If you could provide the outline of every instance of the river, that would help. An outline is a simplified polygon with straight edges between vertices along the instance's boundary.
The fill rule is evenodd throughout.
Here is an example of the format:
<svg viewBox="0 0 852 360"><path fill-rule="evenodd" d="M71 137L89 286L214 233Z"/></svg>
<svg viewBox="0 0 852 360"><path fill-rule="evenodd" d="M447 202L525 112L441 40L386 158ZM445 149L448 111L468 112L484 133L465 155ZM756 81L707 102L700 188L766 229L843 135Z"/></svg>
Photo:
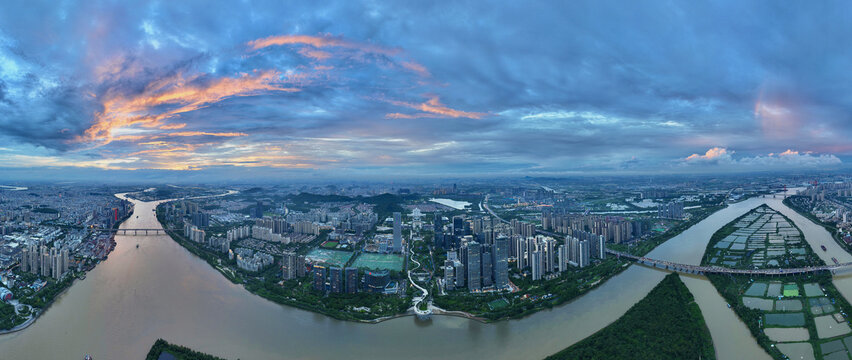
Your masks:
<svg viewBox="0 0 852 360"><path fill-rule="evenodd" d="M158 337L226 358L256 359L399 358L459 359L482 358L507 359L537 359L554 353L584 338L616 320L631 306L647 294L665 275L664 271L635 265L575 301L522 319L489 324L454 317L436 316L429 322L420 322L411 317L400 318L376 324L351 323L276 304L251 294L240 286L232 284L205 262L197 258L166 236L137 237L116 236L117 246L109 258L57 299L56 303L28 329L0 337L0 358L71 359L90 353L97 359L141 359ZM711 331L719 359L769 358L705 277L684 276L685 283L694 294ZM656 248L649 256L678 262L698 264L710 237L718 228L761 203L768 203L795 221L811 243L822 240L818 227L783 206L779 200L754 198L727 207ZM121 228L159 228L153 210L158 202L136 202L135 212ZM845 278L837 282L845 297L852 293L852 281ZM846 253L831 247L831 252ZM829 236L827 246L833 244Z"/></svg>

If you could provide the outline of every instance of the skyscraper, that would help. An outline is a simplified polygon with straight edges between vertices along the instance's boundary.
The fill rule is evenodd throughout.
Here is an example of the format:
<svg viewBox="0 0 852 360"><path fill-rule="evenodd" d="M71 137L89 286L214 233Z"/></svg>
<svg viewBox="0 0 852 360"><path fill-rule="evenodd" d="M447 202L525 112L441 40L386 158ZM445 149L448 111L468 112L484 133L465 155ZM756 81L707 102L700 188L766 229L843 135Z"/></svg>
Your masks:
<svg viewBox="0 0 852 360"><path fill-rule="evenodd" d="M486 245L481 245L482 249L481 256L481 271L482 287L486 288L493 285L493 263L492 250L490 246Z"/></svg>
<svg viewBox="0 0 852 360"><path fill-rule="evenodd" d="M465 235L464 226L464 219L460 216L454 216L453 219L453 234L458 237L464 236Z"/></svg>
<svg viewBox="0 0 852 360"><path fill-rule="evenodd" d="M434 245L437 249L439 247L443 248L445 247L443 229L442 216L440 212L436 211L434 215L433 229L434 235Z"/></svg>
<svg viewBox="0 0 852 360"><path fill-rule="evenodd" d="M482 286L481 271L481 249L480 244L474 241L466 245L466 262L465 266L467 271L467 280L468 288L472 291L481 290Z"/></svg>
<svg viewBox="0 0 852 360"><path fill-rule="evenodd" d="M507 237L502 236L494 239L494 245L492 248L492 255L493 259L492 264L493 270L494 286L498 289L508 288L508 251L509 246Z"/></svg>
<svg viewBox="0 0 852 360"><path fill-rule="evenodd" d="M255 212L254 217L257 218L262 218L263 216L264 211L263 208L263 202L260 200L258 200L256 204Z"/></svg>
<svg viewBox="0 0 852 360"><path fill-rule="evenodd" d="M402 236L401 232L402 226L401 212L393 212L393 246L395 252L402 252L402 248L401 244L402 240Z"/></svg>

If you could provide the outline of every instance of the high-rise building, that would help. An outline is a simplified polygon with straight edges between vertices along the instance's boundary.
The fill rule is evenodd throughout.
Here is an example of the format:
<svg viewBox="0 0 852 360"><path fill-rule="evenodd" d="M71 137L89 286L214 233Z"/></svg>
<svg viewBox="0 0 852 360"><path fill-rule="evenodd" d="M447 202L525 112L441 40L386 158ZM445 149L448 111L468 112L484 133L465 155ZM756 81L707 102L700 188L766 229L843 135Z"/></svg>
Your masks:
<svg viewBox="0 0 852 360"><path fill-rule="evenodd" d="M594 250L593 257L600 259L605 259L606 257L606 253L605 238L602 236L598 236L598 237L594 242L597 246L593 247L595 248Z"/></svg>
<svg viewBox="0 0 852 360"><path fill-rule="evenodd" d="M493 259L492 263L493 269L494 286L498 289L504 289L509 287L508 278L508 255L509 249L508 238L504 236L494 239L494 245L492 248L492 255Z"/></svg>
<svg viewBox="0 0 852 360"><path fill-rule="evenodd" d="M358 268L348 267L345 270L345 285L346 293L352 294L358 292L359 285L358 278Z"/></svg>
<svg viewBox="0 0 852 360"><path fill-rule="evenodd" d="M393 247L395 252L402 252L402 232L401 234L402 226L401 212L393 212Z"/></svg>
<svg viewBox="0 0 852 360"><path fill-rule="evenodd" d="M205 228L209 227L209 214L201 212L197 212L192 214L192 225L193 225L200 228Z"/></svg>
<svg viewBox="0 0 852 360"><path fill-rule="evenodd" d="M296 259L296 271L297 277L301 278L306 276L306 266L305 256L303 255L298 255Z"/></svg>
<svg viewBox="0 0 852 360"><path fill-rule="evenodd" d="M568 249L568 263L573 266L582 267L587 267L590 263L590 240L581 240L575 237L568 237L566 241Z"/></svg>
<svg viewBox="0 0 852 360"><path fill-rule="evenodd" d="M313 289L320 292L325 292L326 288L326 274L327 270L324 266L314 265L312 270L313 274Z"/></svg>
<svg viewBox="0 0 852 360"><path fill-rule="evenodd" d="M50 260L51 256L49 248L45 245L41 245L41 254L40 252L41 257L40 261L41 269L41 273L40 273L42 277L46 277L51 276L51 266L52 262Z"/></svg>
<svg viewBox="0 0 852 360"><path fill-rule="evenodd" d="M20 268L22 272L28 272L29 270L29 253L28 255L29 250L27 247L23 247L20 254Z"/></svg>
<svg viewBox="0 0 852 360"><path fill-rule="evenodd" d="M466 247L466 260L465 267L467 271L467 280L468 288L472 291L476 291L481 290L482 286L481 269L481 248L480 244L474 241L467 244Z"/></svg>
<svg viewBox="0 0 852 360"><path fill-rule="evenodd" d="M433 228L434 236L434 246L437 248L446 248L444 241L443 226L442 216L440 212L436 211L434 214Z"/></svg>
<svg viewBox="0 0 852 360"><path fill-rule="evenodd" d="M541 280L543 273L543 264L542 253L536 250L531 253L531 265L530 263L531 270L532 280Z"/></svg>
<svg viewBox="0 0 852 360"><path fill-rule="evenodd" d="M330 291L333 293L342 293L344 289L343 288L343 270L339 267L329 267L329 275Z"/></svg>
<svg viewBox="0 0 852 360"><path fill-rule="evenodd" d="M558 257L558 270L560 273L566 271L567 269L567 250L565 245L564 244L560 244L558 248L558 254L557 259Z"/></svg>
<svg viewBox="0 0 852 360"><path fill-rule="evenodd" d="M579 242L578 256L579 256L577 260L578 266L582 268L588 266L590 263L590 243L587 239Z"/></svg>
<svg viewBox="0 0 852 360"><path fill-rule="evenodd" d="M298 278L304 276L304 256L300 255L290 252L285 252L282 257L282 276L284 280L288 280Z"/></svg>
<svg viewBox="0 0 852 360"><path fill-rule="evenodd" d="M464 221L463 217L459 216L454 216L453 219L453 234L458 237L461 237L465 235L465 230Z"/></svg>
<svg viewBox="0 0 852 360"><path fill-rule="evenodd" d="M264 209L263 208L263 203L261 200L257 200L256 205L254 217L257 218L263 218Z"/></svg>
<svg viewBox="0 0 852 360"><path fill-rule="evenodd" d="M491 287L493 284L493 260L492 249L487 245L481 245L482 249L481 256L481 275L482 287L485 288Z"/></svg>
<svg viewBox="0 0 852 360"><path fill-rule="evenodd" d="M456 278L455 273L455 269L454 264L452 260L445 260L444 268L444 286L447 291L451 291L455 289Z"/></svg>
<svg viewBox="0 0 852 360"><path fill-rule="evenodd" d="M556 243L555 239L550 238L546 238L544 241L544 255L543 253L544 271L546 273L552 273L556 271L557 267L556 262L557 258L555 251L556 247Z"/></svg>

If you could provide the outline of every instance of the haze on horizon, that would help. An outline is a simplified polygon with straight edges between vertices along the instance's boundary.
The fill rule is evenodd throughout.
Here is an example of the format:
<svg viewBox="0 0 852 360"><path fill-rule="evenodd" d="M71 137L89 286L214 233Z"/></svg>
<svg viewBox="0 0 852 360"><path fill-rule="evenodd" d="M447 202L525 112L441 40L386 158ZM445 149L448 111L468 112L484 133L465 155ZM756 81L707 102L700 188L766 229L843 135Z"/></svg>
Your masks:
<svg viewBox="0 0 852 360"><path fill-rule="evenodd" d="M503 176L584 174L719 173L770 170L819 170L843 167L851 154L849 118L852 52L844 44L852 25L834 6L766 1L701 3L584 1L565 3L408 2L362 3L339 1L318 5L314 2L237 4L200 1L130 3L90 1L83 3L26 2L6 3L0 15L0 179L22 179L60 175L83 179L119 177L221 179L243 176L261 179L301 176L369 177L489 174Z"/></svg>

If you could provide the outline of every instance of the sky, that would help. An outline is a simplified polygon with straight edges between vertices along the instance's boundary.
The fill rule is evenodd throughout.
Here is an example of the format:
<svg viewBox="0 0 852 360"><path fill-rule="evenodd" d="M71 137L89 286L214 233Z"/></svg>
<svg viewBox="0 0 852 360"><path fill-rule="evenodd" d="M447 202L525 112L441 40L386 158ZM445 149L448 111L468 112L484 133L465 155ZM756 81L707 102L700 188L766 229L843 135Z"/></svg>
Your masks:
<svg viewBox="0 0 852 360"><path fill-rule="evenodd" d="M846 45L852 26L846 16L852 8L845 2L713 1L596 1L521 2L427 1L220 2L208 1L17 1L4 3L0 16L0 179L32 177L117 178L269 179L297 177L364 178L669 173L719 173L770 170L842 169L852 154L850 115L852 111L852 48Z"/></svg>

